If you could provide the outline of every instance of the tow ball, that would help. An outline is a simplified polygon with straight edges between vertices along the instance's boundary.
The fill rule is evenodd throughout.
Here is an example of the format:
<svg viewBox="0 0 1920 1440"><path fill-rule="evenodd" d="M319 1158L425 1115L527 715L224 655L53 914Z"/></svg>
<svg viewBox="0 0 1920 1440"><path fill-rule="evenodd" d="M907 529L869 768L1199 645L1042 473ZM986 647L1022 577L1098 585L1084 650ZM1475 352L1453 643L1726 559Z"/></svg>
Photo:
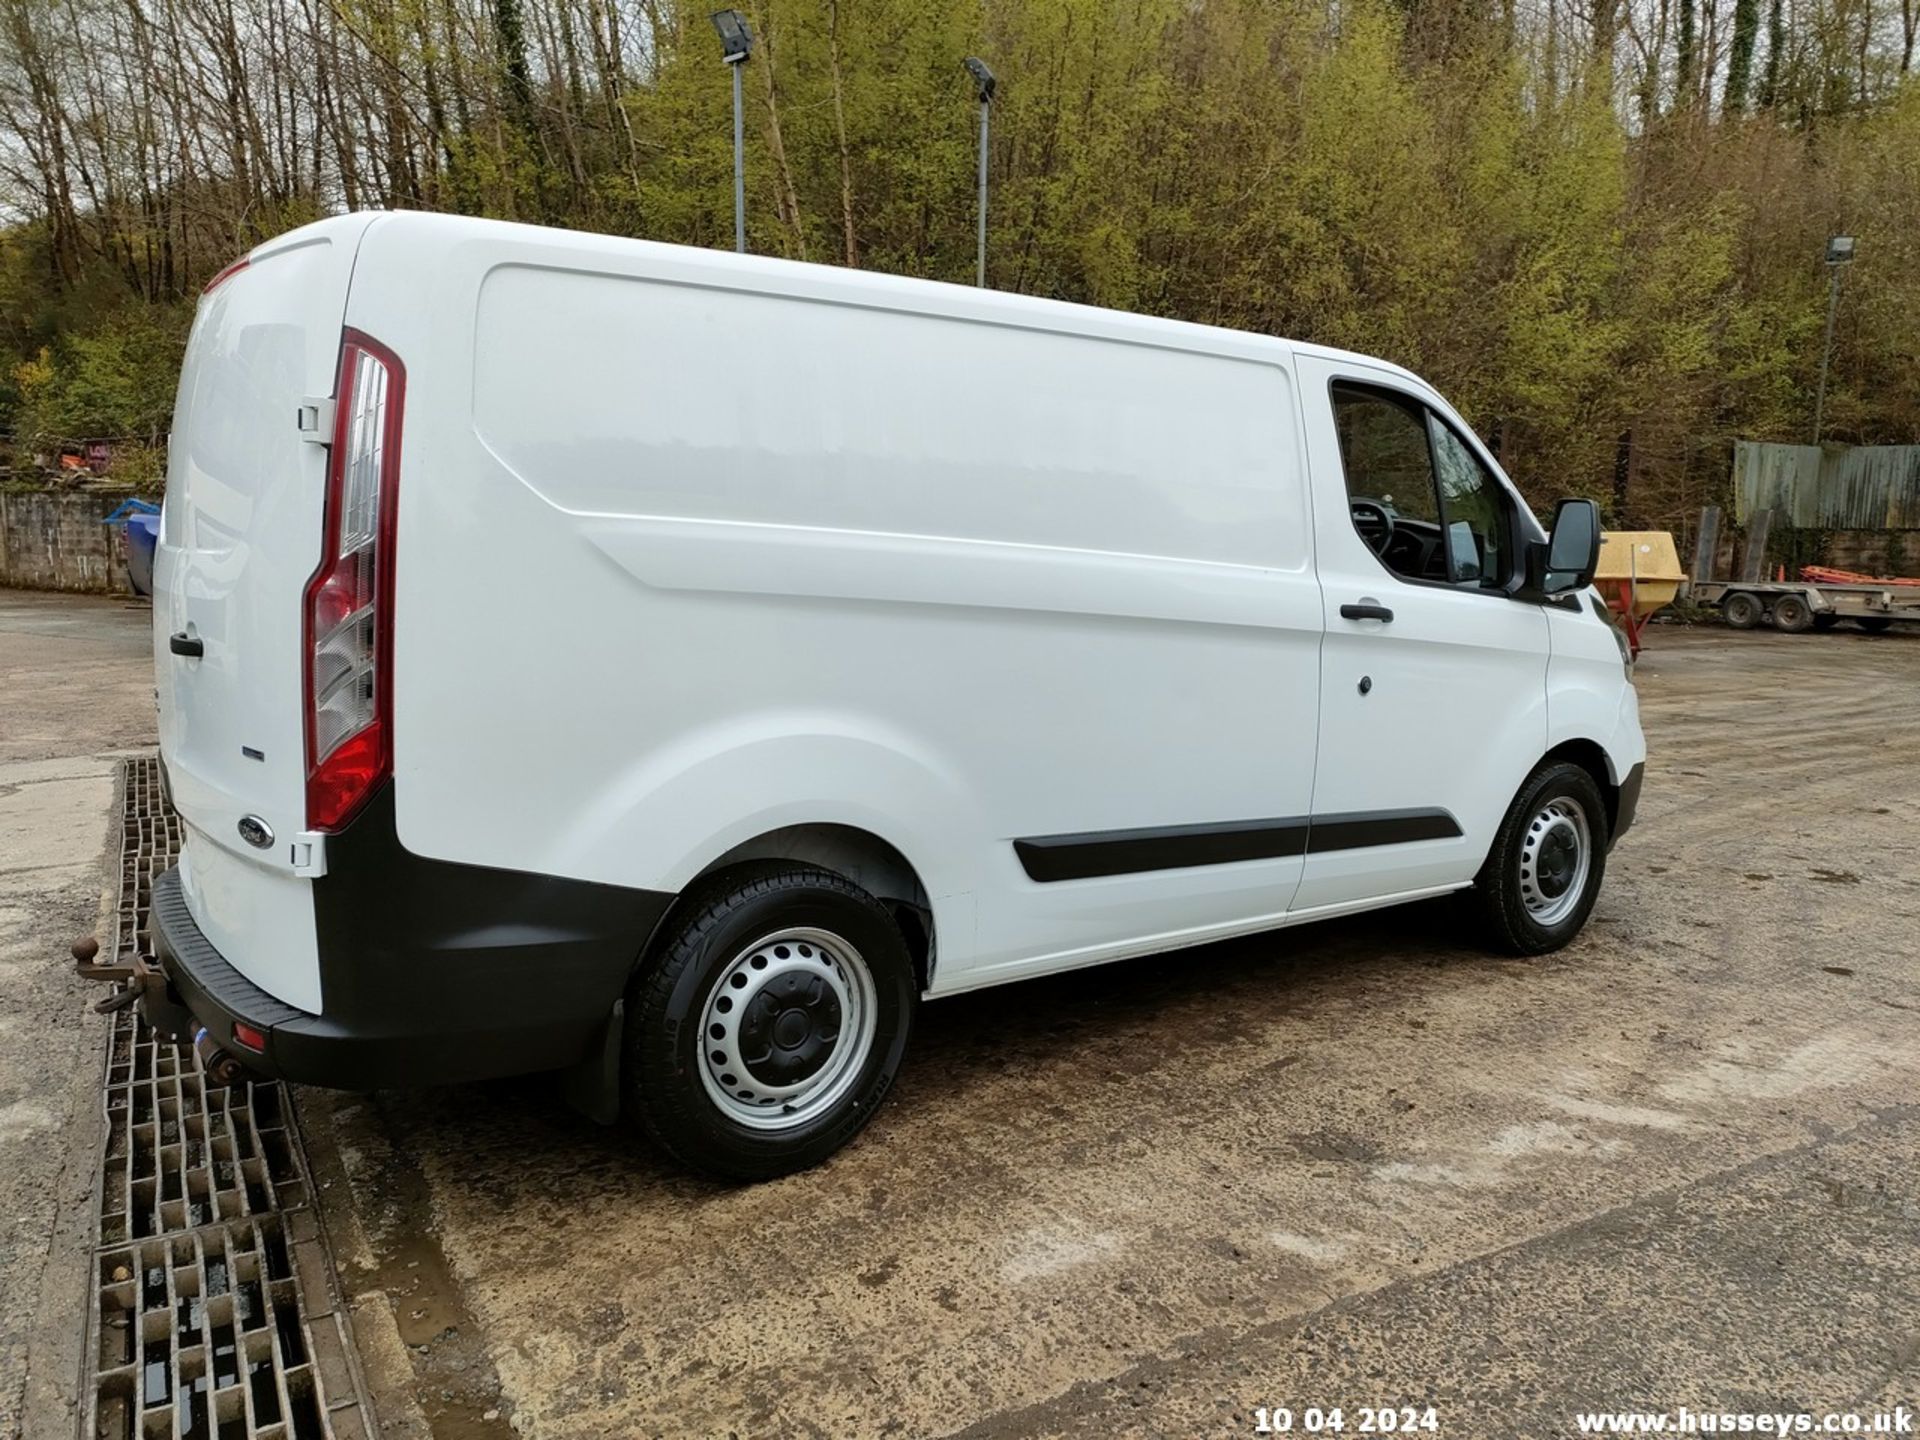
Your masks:
<svg viewBox="0 0 1920 1440"><path fill-rule="evenodd" d="M137 953L130 964L98 963L100 944L95 936L85 936L73 942L71 949L75 971L80 978L122 987L95 1002L92 1008L97 1014L108 1014L124 1009L138 1001L147 990L157 987L164 998L164 977L147 965Z"/></svg>

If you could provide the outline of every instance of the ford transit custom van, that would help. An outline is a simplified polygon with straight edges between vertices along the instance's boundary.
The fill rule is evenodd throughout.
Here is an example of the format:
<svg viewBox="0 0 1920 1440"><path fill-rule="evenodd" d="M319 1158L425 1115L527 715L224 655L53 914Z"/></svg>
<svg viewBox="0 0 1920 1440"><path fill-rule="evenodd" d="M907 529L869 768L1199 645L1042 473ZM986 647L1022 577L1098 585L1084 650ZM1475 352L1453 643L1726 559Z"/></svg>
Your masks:
<svg viewBox="0 0 1920 1440"><path fill-rule="evenodd" d="M156 563L155 642L163 767L187 840L152 901L159 972L141 998L156 1027L198 1040L211 1068L359 1089L562 1069L579 1103L606 1119L622 1108L685 1164L729 1177L765 1178L817 1162L857 1133L889 1091L922 1001L1047 973L1460 891L1492 946L1527 955L1566 945L1586 920L1638 797L1645 753L1625 651L1590 585L1600 527L1591 502L1563 501L1548 534L1461 417L1420 378L1384 361L1286 340L879 274L447 216L387 212L332 218L265 244L217 278L199 303L179 389Z"/></svg>

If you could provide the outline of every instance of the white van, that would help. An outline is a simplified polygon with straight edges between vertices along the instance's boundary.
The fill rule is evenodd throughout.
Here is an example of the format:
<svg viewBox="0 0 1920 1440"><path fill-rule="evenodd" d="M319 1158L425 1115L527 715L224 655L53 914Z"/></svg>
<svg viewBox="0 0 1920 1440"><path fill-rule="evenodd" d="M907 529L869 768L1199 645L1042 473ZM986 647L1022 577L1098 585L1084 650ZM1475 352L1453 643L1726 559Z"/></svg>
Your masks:
<svg viewBox="0 0 1920 1440"><path fill-rule="evenodd" d="M259 247L202 297L181 378L156 570L156 659L164 768L188 838L153 899L162 967L142 1000L160 1029L196 1035L213 1063L345 1088L433 1083L565 1067L579 1101L605 1118L622 1106L682 1162L729 1177L766 1177L817 1162L858 1131L890 1088L921 999L1470 888L1492 944L1528 954L1563 946L1582 926L1638 796L1645 750L1623 648L1590 586L1599 520L1589 501L1563 502L1550 542L1467 425L1418 377L1381 361L1262 336L890 276L460 218L399 213L332 218Z"/></svg>

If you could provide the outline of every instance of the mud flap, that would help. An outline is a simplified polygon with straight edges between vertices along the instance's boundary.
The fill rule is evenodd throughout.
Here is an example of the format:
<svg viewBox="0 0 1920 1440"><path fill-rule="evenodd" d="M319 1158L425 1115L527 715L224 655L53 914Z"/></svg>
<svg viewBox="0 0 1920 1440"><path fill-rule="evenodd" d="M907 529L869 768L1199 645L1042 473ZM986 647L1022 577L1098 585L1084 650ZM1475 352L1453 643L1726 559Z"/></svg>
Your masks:
<svg viewBox="0 0 1920 1440"><path fill-rule="evenodd" d="M624 999L615 1001L612 1010L583 1057L563 1072L563 1091L568 1104L575 1110L602 1125L612 1125L618 1120L620 1111L620 1071L624 1021Z"/></svg>

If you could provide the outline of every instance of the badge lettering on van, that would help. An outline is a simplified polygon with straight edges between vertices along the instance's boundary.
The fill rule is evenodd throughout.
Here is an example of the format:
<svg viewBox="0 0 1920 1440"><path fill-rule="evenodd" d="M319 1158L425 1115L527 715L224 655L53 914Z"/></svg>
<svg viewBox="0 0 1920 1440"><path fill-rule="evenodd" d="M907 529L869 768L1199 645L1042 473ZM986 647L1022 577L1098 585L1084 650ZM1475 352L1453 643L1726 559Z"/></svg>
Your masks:
<svg viewBox="0 0 1920 1440"><path fill-rule="evenodd" d="M253 815L245 815L238 821L237 828L242 839L254 848L265 849L271 847L274 841L273 831L260 817Z"/></svg>

